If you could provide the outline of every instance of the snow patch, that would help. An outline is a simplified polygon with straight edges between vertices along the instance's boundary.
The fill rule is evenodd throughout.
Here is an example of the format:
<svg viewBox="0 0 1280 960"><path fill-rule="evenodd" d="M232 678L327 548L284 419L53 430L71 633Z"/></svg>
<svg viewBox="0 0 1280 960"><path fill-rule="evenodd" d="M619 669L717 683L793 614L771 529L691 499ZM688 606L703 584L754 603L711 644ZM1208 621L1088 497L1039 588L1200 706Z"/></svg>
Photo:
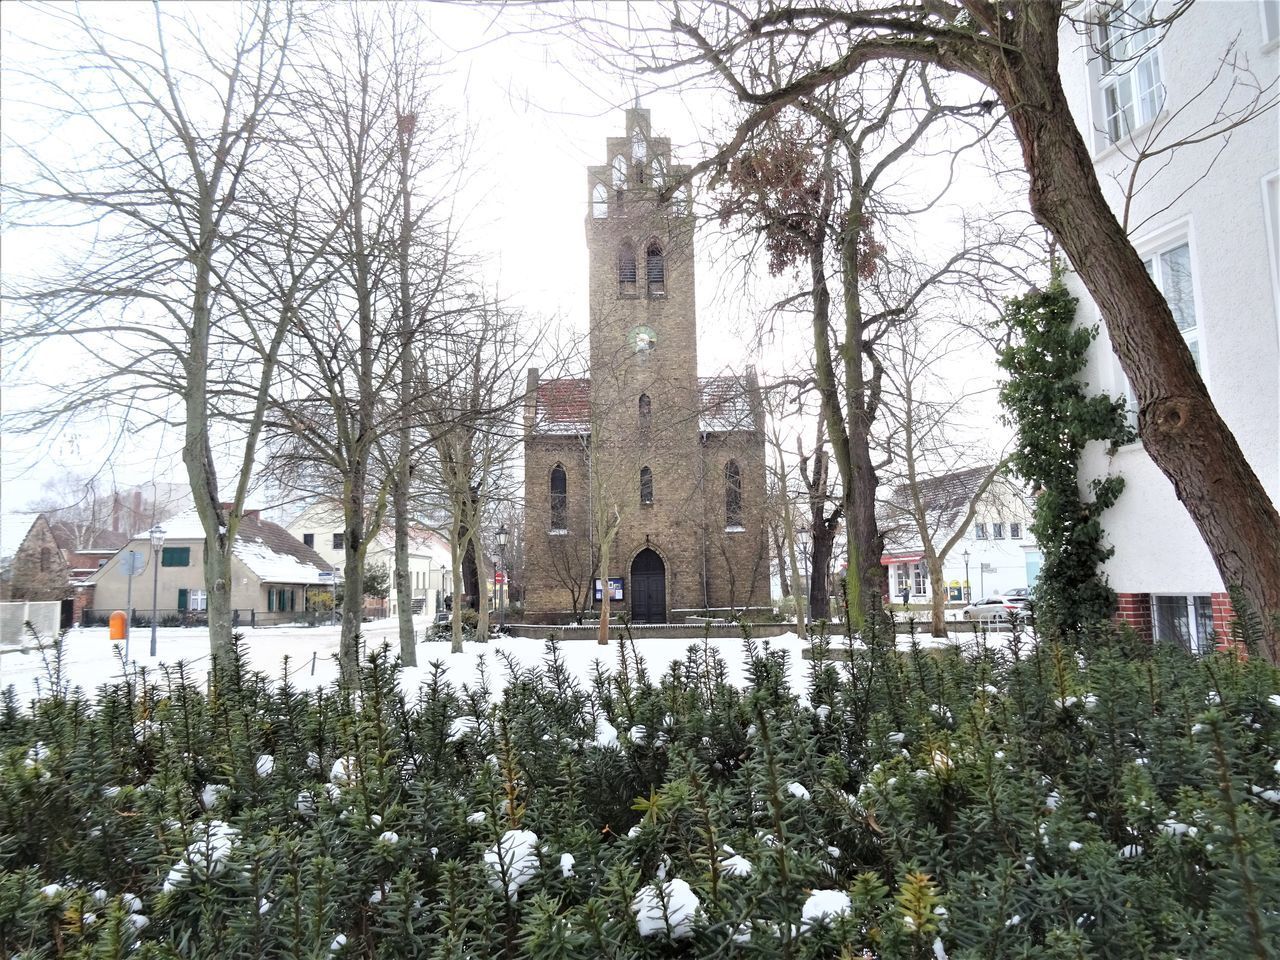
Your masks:
<svg viewBox="0 0 1280 960"><path fill-rule="evenodd" d="M538 838L535 833L525 830L508 830L498 842L486 850L483 860L491 873L490 883L497 890L504 890L509 900L514 902L517 898L519 889L533 877L539 868L538 851Z"/></svg>
<svg viewBox="0 0 1280 960"><path fill-rule="evenodd" d="M216 876L222 872L239 836L239 831L220 820L213 820L197 826L197 831L202 831L204 836L198 836L186 849L182 857L170 871L163 885L164 892L170 892L193 878L200 879Z"/></svg>
<svg viewBox="0 0 1280 960"><path fill-rule="evenodd" d="M813 890L801 909L801 930L808 930L816 926L823 925L838 917L850 913L852 905L849 895L840 890Z"/></svg>
<svg viewBox="0 0 1280 960"><path fill-rule="evenodd" d="M650 885L641 889L634 899L632 905L638 931L643 938L664 934L671 940L683 939L692 936L694 923L700 912L701 906L699 898L694 894L687 882L681 879L673 879L660 885Z"/></svg>

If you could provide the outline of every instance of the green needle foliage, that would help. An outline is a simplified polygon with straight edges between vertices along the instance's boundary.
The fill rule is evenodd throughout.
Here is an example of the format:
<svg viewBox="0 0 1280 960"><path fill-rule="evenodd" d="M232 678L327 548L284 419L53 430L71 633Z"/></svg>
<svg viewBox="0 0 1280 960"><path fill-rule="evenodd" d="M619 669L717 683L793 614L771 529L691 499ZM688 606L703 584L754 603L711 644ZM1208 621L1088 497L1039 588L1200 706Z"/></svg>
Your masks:
<svg viewBox="0 0 1280 960"><path fill-rule="evenodd" d="M935 649L875 636L849 659L823 643L799 672L783 651L746 638L735 672L707 642L660 671L644 659L644 641L619 646L616 668L579 683L553 641L539 666L488 665L478 686L454 686L438 663L406 676L383 649L364 662L359 690L306 689L247 670L239 655L212 691L186 668L135 675L88 694L57 689L30 704L0 703L0 955L26 958L533 958L877 958L892 959L1276 957L1280 928L1280 672L1260 659L1218 654L1198 660L1171 646L1140 651L1100 629L1080 653L1055 642ZM632 907L639 894L658 906L660 923L645 937ZM680 893L685 883L699 901L691 919ZM808 674L804 690L791 689L787 677Z"/></svg>
<svg viewBox="0 0 1280 960"><path fill-rule="evenodd" d="M1088 442L1102 441L1113 447L1134 439L1125 418L1125 401L1087 394L1079 378L1085 367L1088 346L1097 336L1097 329L1076 324L1076 298L1070 296L1057 269L1047 289L1033 291L1008 303L1003 320L1011 339L999 357L999 366L1010 375L1000 392L1000 399L1018 439L1009 463L1013 472L1034 486L1036 500L1031 530L1044 556L1036 591L1036 613L1042 633L1074 641L1090 626L1107 619L1115 609L1115 595L1098 571L1113 551L1105 542L1099 516L1116 502L1125 484L1121 476L1092 480L1090 500L1080 493L1078 462Z"/></svg>

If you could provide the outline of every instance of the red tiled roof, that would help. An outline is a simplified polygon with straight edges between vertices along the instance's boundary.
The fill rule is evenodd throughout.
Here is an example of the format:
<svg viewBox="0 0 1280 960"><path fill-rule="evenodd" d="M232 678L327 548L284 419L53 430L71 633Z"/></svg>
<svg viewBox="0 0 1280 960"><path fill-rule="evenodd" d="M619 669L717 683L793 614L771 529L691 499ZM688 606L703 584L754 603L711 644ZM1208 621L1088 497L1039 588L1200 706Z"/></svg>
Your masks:
<svg viewBox="0 0 1280 960"><path fill-rule="evenodd" d="M590 380L586 378L563 378L539 383L537 389L534 433L571 434L589 433L591 421L590 400Z"/></svg>

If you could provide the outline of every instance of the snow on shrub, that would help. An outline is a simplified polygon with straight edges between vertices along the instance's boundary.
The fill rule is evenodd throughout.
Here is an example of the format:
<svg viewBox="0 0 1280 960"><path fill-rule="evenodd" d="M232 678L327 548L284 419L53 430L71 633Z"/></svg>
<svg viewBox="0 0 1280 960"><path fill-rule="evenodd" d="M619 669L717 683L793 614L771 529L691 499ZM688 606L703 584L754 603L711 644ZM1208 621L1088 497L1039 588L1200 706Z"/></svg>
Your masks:
<svg viewBox="0 0 1280 960"><path fill-rule="evenodd" d="M632 903L638 931L643 938L665 934L671 941L692 936L694 922L700 913L701 903L686 881L677 878L664 883L646 886L637 893Z"/></svg>
<svg viewBox="0 0 1280 960"><path fill-rule="evenodd" d="M491 873L490 884L499 891L504 891L510 901L516 901L520 888L534 876L539 868L538 849L538 835L528 830L508 830L502 838L485 852L484 861Z"/></svg>
<svg viewBox="0 0 1280 960"><path fill-rule="evenodd" d="M239 838L239 831L220 820L199 823L196 827L197 836L188 846L182 857L171 869L163 886L164 892L168 893L193 879L206 879L220 874L225 868L225 863Z"/></svg>
<svg viewBox="0 0 1280 960"><path fill-rule="evenodd" d="M808 930L813 927L826 924L839 916L846 915L851 911L852 905L849 895L839 890L822 889L812 891L802 907L801 921L801 930Z"/></svg>

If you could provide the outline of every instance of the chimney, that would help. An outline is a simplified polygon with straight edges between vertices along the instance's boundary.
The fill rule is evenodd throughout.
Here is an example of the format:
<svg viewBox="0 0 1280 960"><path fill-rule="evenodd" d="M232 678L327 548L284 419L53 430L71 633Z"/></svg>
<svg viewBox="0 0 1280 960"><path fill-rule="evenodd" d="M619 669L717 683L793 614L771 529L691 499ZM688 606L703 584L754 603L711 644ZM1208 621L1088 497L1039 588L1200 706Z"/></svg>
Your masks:
<svg viewBox="0 0 1280 960"><path fill-rule="evenodd" d="M118 493L113 490L112 499L112 524L111 529L113 533L120 533L120 497Z"/></svg>
<svg viewBox="0 0 1280 960"><path fill-rule="evenodd" d="M524 423L526 435L533 434L536 418L537 395L540 371L535 367L530 367L527 373L526 392L524 398Z"/></svg>

